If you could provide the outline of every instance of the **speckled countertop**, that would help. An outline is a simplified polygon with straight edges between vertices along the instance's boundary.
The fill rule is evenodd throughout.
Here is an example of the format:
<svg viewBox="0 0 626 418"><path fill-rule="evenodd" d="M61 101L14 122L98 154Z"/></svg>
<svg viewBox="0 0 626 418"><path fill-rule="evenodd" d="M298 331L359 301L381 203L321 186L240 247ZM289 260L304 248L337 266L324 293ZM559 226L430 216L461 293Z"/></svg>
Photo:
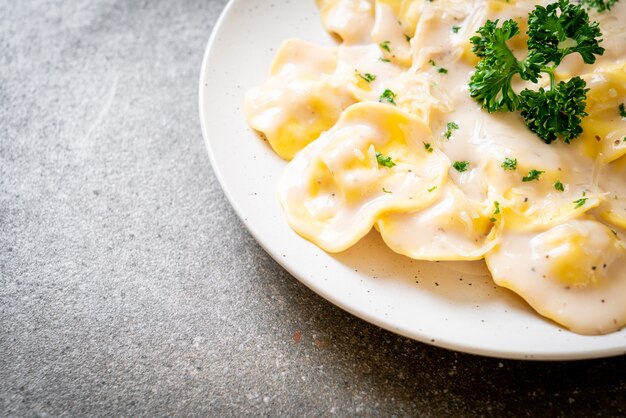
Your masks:
<svg viewBox="0 0 626 418"><path fill-rule="evenodd" d="M568 363L505 361L451 352L408 340L358 320L312 293L282 269L255 242L233 212L213 175L201 135L197 109L197 81L204 47L225 0L32 0L0 2L0 357L0 416L135 416L139 415L286 416L617 416L626 414L626 357Z"/></svg>

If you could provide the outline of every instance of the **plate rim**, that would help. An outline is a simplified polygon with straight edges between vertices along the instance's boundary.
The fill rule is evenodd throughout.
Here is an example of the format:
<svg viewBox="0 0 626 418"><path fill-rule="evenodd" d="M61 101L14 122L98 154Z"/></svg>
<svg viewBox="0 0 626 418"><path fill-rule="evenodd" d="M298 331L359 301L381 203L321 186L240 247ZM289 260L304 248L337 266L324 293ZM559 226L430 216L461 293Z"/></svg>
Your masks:
<svg viewBox="0 0 626 418"><path fill-rule="evenodd" d="M434 341L428 336L415 333L405 327L389 322L366 311L359 310L317 285L315 280L311 280L300 274L285 260L270 247L254 225L247 219L239 202L230 190L219 166L215 152L211 144L210 119L205 117L206 104L204 100L204 91L207 73L211 63L211 56L218 41L219 34L225 25L235 4L245 0L229 0L223 9L214 25L203 54L198 83L198 111L203 139L209 156L210 164L223 192L239 219L256 241L270 257L289 273L293 277L312 291L337 307L369 323L391 332L416 341L440 348L475 355L492 358L533 361L567 361L614 357L626 354L626 346L592 349L563 353L543 350L530 354L518 351L503 351L491 349L475 344L462 344L438 339Z"/></svg>

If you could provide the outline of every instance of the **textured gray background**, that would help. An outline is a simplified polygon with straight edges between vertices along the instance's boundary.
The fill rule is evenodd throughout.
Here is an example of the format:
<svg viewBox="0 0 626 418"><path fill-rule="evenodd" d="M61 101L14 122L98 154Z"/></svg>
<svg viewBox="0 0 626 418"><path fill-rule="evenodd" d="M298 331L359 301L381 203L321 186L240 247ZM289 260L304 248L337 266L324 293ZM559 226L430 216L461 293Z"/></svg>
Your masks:
<svg viewBox="0 0 626 418"><path fill-rule="evenodd" d="M557 416L626 415L626 357L569 363L530 363L483 358L438 349L391 334L350 316L309 291L274 262L253 240L232 211L212 173L201 135L197 113L197 82L203 49L225 0L0 0L0 416L160 415L439 416Z"/></svg>

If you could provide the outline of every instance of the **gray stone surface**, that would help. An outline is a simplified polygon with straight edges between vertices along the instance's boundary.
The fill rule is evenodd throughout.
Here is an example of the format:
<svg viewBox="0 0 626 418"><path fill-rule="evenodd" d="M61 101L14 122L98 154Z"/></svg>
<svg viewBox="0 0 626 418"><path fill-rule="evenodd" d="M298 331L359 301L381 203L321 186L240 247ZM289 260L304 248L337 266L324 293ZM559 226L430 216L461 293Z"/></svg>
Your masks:
<svg viewBox="0 0 626 418"><path fill-rule="evenodd" d="M530 363L483 358L438 349L391 334L350 316L309 291L274 262L254 241L232 211L212 173L201 135L197 113L197 81L204 47L225 0L0 0L0 416L130 416L143 415L284 416L355 415L378 416L617 416L626 414L626 357L567 363Z"/></svg>

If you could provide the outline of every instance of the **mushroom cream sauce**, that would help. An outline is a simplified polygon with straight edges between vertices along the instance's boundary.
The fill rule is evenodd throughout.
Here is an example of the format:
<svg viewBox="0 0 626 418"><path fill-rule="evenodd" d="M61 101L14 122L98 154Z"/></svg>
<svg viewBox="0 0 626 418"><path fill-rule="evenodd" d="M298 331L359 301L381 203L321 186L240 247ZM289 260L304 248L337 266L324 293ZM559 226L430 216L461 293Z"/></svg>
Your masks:
<svg viewBox="0 0 626 418"><path fill-rule="evenodd" d="M268 82L246 93L245 110L250 126L262 133L279 156L289 161L278 184L278 195L290 226L299 234L328 252L340 252L355 244L374 227L392 250L418 260L485 260L495 282L521 295L539 313L580 334L606 334L626 326L626 117L620 116L619 105L626 102L626 1L618 2L607 12L590 11L590 18L600 23L605 51L593 65L585 65L578 54L569 55L556 71L560 81L579 74L588 84L586 116L582 124L583 134L567 145L561 141L545 144L526 127L518 113L488 113L468 94L468 83L477 61L468 39L488 20L515 19L525 33L527 14L542 2L515 0L317 0L323 24L339 41L337 46L320 46L296 39L285 40L273 62ZM510 43L523 56L526 45L523 34ZM522 181L533 169L542 173L533 181Z"/></svg>

